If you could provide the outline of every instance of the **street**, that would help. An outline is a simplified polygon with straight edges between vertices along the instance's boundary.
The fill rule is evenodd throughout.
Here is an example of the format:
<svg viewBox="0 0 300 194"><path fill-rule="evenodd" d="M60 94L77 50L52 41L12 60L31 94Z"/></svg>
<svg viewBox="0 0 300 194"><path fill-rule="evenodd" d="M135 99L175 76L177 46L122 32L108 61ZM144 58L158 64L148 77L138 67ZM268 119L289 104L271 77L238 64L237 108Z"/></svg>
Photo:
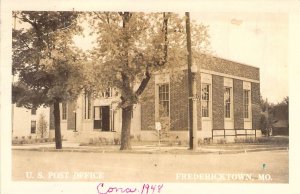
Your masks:
<svg viewBox="0 0 300 194"><path fill-rule="evenodd" d="M188 183L215 182L278 183L288 183L289 170L288 161L288 151L284 150L241 153L231 154L158 154L136 153L109 153L65 152L49 152L18 150L12 150L12 176L14 181L103 181L108 182L112 181L129 182L183 182Z"/></svg>

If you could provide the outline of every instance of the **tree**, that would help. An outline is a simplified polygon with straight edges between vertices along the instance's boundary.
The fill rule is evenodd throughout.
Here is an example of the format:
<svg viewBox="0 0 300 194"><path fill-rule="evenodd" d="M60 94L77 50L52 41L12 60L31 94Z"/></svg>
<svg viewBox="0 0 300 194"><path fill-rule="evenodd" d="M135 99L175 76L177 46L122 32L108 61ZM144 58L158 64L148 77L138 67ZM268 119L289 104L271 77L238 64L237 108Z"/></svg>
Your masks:
<svg viewBox="0 0 300 194"><path fill-rule="evenodd" d="M15 12L14 15L20 23L21 27L17 29L13 29L12 39L13 53L13 58L12 73L18 77L18 81L13 84L13 102L28 108L35 108L41 105L48 106L53 106L54 110L53 112L54 116L56 149L62 149L60 125L60 113L59 104L62 102L75 99L81 90L81 86L77 84L82 80L80 51L74 47L72 39L73 35L81 32L83 28L78 25L78 20L80 13L76 12L47 12L23 11L21 12Z"/></svg>
<svg viewBox="0 0 300 194"><path fill-rule="evenodd" d="M97 46L91 54L95 70L93 80L98 84L94 90L95 92L103 90L109 87L116 88L121 94L119 106L122 110L121 150L131 149L130 138L131 113L133 109L133 105L139 102L141 96L154 72L166 70L169 72L180 69L180 65L185 68L187 54L184 23L184 18L174 13L143 13L121 12L92 12L88 17L92 17L91 24L97 36ZM193 49L198 51L198 55L194 56L200 56L200 51L204 51L209 43L208 38L207 27L202 25L194 25L192 34L193 44Z"/></svg>
<svg viewBox="0 0 300 194"><path fill-rule="evenodd" d="M44 114L40 114L38 122L37 131L40 136L40 138L43 138L41 139L45 138L48 133L47 129L48 125L47 120L46 122L45 116Z"/></svg>

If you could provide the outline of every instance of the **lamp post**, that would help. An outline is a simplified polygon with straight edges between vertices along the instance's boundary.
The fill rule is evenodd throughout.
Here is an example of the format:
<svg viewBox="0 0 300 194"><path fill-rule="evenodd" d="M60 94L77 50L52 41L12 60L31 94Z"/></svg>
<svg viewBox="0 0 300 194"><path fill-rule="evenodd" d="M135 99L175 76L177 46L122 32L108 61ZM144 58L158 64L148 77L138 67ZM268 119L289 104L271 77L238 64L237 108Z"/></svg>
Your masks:
<svg viewBox="0 0 300 194"><path fill-rule="evenodd" d="M77 125L76 121L77 123L77 117L76 119L77 116L76 109L73 111L74 115L74 132L77 132L77 128L76 123Z"/></svg>

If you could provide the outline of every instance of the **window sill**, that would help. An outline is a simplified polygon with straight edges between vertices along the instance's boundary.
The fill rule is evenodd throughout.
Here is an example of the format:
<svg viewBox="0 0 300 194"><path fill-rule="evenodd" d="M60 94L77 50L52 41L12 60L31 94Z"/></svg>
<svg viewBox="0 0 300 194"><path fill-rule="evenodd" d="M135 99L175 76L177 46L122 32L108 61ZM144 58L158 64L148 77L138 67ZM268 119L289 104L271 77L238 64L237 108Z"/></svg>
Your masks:
<svg viewBox="0 0 300 194"><path fill-rule="evenodd" d="M110 132L115 133L117 131L102 131L102 129L93 129L93 131L98 132Z"/></svg>
<svg viewBox="0 0 300 194"><path fill-rule="evenodd" d="M212 120L211 117L202 117L202 121L211 121Z"/></svg>

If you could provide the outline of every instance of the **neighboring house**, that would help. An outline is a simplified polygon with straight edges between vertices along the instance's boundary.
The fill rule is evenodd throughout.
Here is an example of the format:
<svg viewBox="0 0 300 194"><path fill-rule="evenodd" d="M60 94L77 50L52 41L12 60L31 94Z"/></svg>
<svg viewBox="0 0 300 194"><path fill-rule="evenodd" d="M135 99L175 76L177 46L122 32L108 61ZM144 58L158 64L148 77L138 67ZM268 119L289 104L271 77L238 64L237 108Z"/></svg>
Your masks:
<svg viewBox="0 0 300 194"><path fill-rule="evenodd" d="M33 109L28 109L23 107L19 107L14 104L12 106L12 136L14 139L29 138L41 138L41 132L38 128L39 122L41 122L40 119L41 114L43 114L45 118L45 122L47 122L47 128L45 133L44 131L44 138L48 138L49 136L49 127L50 115L49 117L50 112L49 108L39 107L41 108Z"/></svg>
<svg viewBox="0 0 300 194"><path fill-rule="evenodd" d="M213 63L201 64L201 68L196 75L197 94L199 98L197 107L198 139L221 138L230 138L260 135L260 81L259 68L246 65L219 58L215 58ZM141 140L157 140L155 128L155 122L161 122L164 129L168 133L170 137L179 140L187 140L188 138L188 85L187 71L183 70L183 78L174 77L166 73L154 74L141 97L140 103L135 106L132 116L131 133L133 138ZM94 99L88 94L82 93L76 101L61 104L61 127L63 138L72 141L86 142L94 138L106 138L111 139L120 138L121 130L121 110L117 108L118 102L120 96L116 90L110 89L104 93L101 98ZM51 109L50 120L50 129L54 129L53 114L53 109ZM54 130L50 130L50 136L54 137Z"/></svg>

